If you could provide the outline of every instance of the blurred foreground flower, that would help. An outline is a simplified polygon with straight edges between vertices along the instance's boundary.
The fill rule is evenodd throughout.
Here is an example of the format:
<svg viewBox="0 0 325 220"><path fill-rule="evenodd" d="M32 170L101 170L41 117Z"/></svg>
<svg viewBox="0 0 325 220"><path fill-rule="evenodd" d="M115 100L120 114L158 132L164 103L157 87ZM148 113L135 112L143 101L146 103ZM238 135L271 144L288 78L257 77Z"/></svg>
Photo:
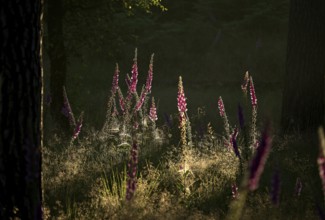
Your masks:
<svg viewBox="0 0 325 220"><path fill-rule="evenodd" d="M257 149L254 157L251 162L249 169L249 175L248 186L249 190L253 191L257 189L258 187L260 178L262 173L271 148L271 144L272 140L270 134L270 125L269 123L265 126L264 130L262 134L261 141Z"/></svg>

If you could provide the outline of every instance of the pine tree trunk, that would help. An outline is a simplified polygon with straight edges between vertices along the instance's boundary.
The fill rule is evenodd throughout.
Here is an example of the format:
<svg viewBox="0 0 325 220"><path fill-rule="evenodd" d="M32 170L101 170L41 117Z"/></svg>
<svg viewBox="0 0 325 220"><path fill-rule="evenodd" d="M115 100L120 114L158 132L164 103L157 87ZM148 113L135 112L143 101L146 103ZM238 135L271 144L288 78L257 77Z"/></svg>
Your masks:
<svg viewBox="0 0 325 220"><path fill-rule="evenodd" d="M48 0L47 3L47 15L46 15L48 35L48 52L50 63L50 91L52 99L50 110L51 115L54 123L60 132L65 133L69 129L68 121L61 112L63 105L63 86L66 86L66 82L67 62L66 52L64 44L63 27L63 19L64 15L63 2L62 0Z"/></svg>
<svg viewBox="0 0 325 220"><path fill-rule="evenodd" d="M41 57L40 49L41 41L41 0L19 0L13 1L10 0L6 1L1 1L1 35L0 58L1 62L0 71L0 160L0 219L42 219L41 204L42 199L41 182L41 90L42 86Z"/></svg>
<svg viewBox="0 0 325 220"><path fill-rule="evenodd" d="M289 23L287 58L286 75L284 83L282 113L282 127L285 132L297 131L302 132L310 131L315 132L318 126L324 124L324 85L325 63L325 0L319 0L308 1L304 0L291 0Z"/></svg>

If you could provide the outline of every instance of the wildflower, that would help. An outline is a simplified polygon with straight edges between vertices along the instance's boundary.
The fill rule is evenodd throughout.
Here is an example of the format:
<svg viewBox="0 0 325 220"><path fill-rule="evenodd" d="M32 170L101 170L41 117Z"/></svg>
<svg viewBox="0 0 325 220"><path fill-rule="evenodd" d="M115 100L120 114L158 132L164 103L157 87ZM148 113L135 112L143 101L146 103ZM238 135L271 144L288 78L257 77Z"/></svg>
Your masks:
<svg viewBox="0 0 325 220"><path fill-rule="evenodd" d="M63 92L64 106L62 110L62 113L68 118L70 126L74 127L76 126L76 122L68 99L65 87L63 87Z"/></svg>
<svg viewBox="0 0 325 220"><path fill-rule="evenodd" d="M257 112L257 100L254 87L253 80L251 76L250 78L250 93L251 97L252 111L252 115L251 132L251 145L253 149L257 147L255 146L259 146L258 145L256 138L257 135L256 130Z"/></svg>
<svg viewBox="0 0 325 220"><path fill-rule="evenodd" d="M178 93L178 99L177 97L178 105L178 110L181 114L182 115L187 111L187 107L186 98L184 92L182 80L182 79L181 75L179 78Z"/></svg>
<svg viewBox="0 0 325 220"><path fill-rule="evenodd" d="M257 106L257 100L255 92L255 90L253 82L252 76L250 76L250 81L249 79L250 85L250 89L251 103L254 108Z"/></svg>
<svg viewBox="0 0 325 220"><path fill-rule="evenodd" d="M138 159L138 147L136 141L133 142L132 150L131 148L130 160L128 164L128 169L129 169L127 174L128 176L126 192L126 198L129 202L131 200L135 192L136 188L137 178L136 178Z"/></svg>
<svg viewBox="0 0 325 220"><path fill-rule="evenodd" d="M153 122L157 121L158 117L157 116L155 104L154 98L152 98L152 105L150 109L149 118L152 122Z"/></svg>
<svg viewBox="0 0 325 220"><path fill-rule="evenodd" d="M183 146L187 145L186 136L186 118L185 113L187 110L186 105L186 100L183 87L182 79L181 75L179 78L178 91L178 99L177 97L178 105L178 110L180 114L180 126L179 126L181 130L181 138Z"/></svg>
<svg viewBox="0 0 325 220"><path fill-rule="evenodd" d="M265 164L270 151L271 145L271 138L269 132L270 129L268 124L263 131L261 141L258 148L257 149L254 157L252 161L251 162L249 170L250 172L249 174L248 187L250 191L256 190L258 187L260 177L264 169Z"/></svg>

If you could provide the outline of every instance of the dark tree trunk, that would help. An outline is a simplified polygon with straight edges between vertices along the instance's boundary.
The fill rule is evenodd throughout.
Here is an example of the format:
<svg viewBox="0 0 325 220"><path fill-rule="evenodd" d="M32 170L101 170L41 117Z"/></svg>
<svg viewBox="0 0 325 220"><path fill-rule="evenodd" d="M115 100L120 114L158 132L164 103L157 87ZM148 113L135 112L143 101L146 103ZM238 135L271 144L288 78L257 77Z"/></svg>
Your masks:
<svg viewBox="0 0 325 220"><path fill-rule="evenodd" d="M316 128L324 123L324 85L325 63L325 0L319 0L307 1L305 0L291 0L289 23L286 74L284 84L282 114L282 127L285 132L290 132L295 131L304 132L309 131L316 132Z"/></svg>
<svg viewBox="0 0 325 220"><path fill-rule="evenodd" d="M0 16L1 33L0 44L0 58L1 62L0 71L0 161L0 219L42 219L41 204L42 199L41 182L41 90L42 86L41 55L40 49L41 41L41 0L18 0L14 1L8 0L6 1L1 1Z"/></svg>
<svg viewBox="0 0 325 220"><path fill-rule="evenodd" d="M46 15L48 35L48 52L50 63L50 91L52 99L50 110L51 115L55 125L58 129L64 133L69 128L68 121L65 117L61 112L63 105L63 88L66 84L67 61L66 52L64 44L63 29L63 19L64 15L63 2L62 0L48 0L47 3L47 15Z"/></svg>

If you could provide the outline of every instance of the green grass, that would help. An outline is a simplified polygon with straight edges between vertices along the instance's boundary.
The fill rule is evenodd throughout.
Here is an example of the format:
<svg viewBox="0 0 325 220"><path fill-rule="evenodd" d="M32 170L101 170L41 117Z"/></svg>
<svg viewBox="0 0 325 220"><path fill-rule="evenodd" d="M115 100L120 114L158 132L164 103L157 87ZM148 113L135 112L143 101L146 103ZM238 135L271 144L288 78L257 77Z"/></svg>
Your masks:
<svg viewBox="0 0 325 220"><path fill-rule="evenodd" d="M101 141L97 132L86 127L83 136L72 144L54 136L48 141L45 147L43 168L44 178L45 202L48 215L56 219L187 219L223 219L230 215L230 205L233 201L231 191L231 186L235 181L240 187L240 182L238 169L239 163L234 153L225 149L221 140L221 133L212 133L216 137L212 146L208 135L205 131L205 138L194 141L195 145L191 148L182 148L178 143L177 117L173 129L169 130L172 138L161 146L150 140L139 144L140 152L137 189L134 198L130 201L125 200L126 180L126 165L130 148L117 148L117 136L105 141ZM321 188L316 161L318 146L312 137L297 136L274 136L272 150L257 191L247 194L241 215L243 219L317 219L316 204L323 205ZM276 165L280 168L281 187L280 202L279 206L274 206L270 199L270 192L271 176ZM297 177L301 178L303 185L301 197L294 196L295 183ZM192 127L198 122L197 115L192 115ZM241 150L243 142L239 141L239 147Z"/></svg>

